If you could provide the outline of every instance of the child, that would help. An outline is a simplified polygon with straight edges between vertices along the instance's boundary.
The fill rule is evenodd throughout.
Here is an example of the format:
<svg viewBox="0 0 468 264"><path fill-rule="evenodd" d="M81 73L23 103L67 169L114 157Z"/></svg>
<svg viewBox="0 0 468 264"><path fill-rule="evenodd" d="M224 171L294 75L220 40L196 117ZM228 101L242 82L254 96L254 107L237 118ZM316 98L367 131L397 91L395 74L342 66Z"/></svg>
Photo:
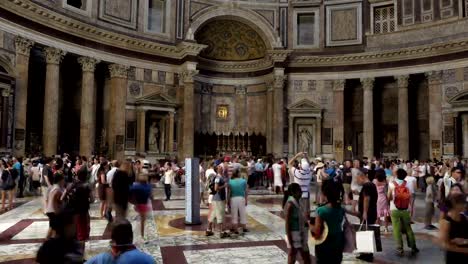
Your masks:
<svg viewBox="0 0 468 264"><path fill-rule="evenodd" d="M150 200L152 192L150 183L148 185L148 179L147 175L140 175L137 180L130 189L130 193L131 201L135 206L135 211L139 212L140 218L140 229L142 238L144 239L144 227L146 219L147 213L151 210L151 206L148 203Z"/></svg>
<svg viewBox="0 0 468 264"><path fill-rule="evenodd" d="M434 183L434 178L429 176L426 180L427 187L426 191L425 200L426 205L425 212L425 229L428 230L433 230L438 229L433 225L432 224L432 219L434 215L434 203L436 199L437 195L436 187Z"/></svg>

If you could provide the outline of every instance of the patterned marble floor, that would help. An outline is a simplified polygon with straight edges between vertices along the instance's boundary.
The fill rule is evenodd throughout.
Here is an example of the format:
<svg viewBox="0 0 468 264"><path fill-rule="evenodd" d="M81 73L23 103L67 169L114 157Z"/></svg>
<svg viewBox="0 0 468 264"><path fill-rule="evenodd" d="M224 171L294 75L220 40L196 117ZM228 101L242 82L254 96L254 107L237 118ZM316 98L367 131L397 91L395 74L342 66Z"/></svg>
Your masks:
<svg viewBox="0 0 468 264"><path fill-rule="evenodd" d="M137 213L130 207L128 218L134 227L134 239L137 247L153 256L157 263L260 263L286 263L287 251L284 241L284 223L281 206L282 197L270 194L266 191L251 191L247 208L249 233L224 239L215 236L211 237L205 237L207 208L202 206L201 213L203 224L198 226L189 226L184 224L185 210L184 189L173 189L173 196L171 201L164 201L162 188L155 188L154 193L153 210L146 224L146 232L144 240L139 233L139 223ZM18 200L20 205L16 208L0 215L0 263L34 263L34 258L38 248L43 241L47 231L48 224L47 217L41 213L41 200L37 197ZM383 235L382 240L385 251L377 254L374 263L443 263L443 252L433 244L432 239L437 232L428 232L423 229L422 224L418 223L413 226L417 234L418 242L421 253L417 258L399 258L393 255L395 244L391 235ZM86 244L86 258L108 250L108 243L110 236L110 228L106 221L98 218L98 203L91 205L91 239ZM361 263L351 254L345 254L343 263Z"/></svg>

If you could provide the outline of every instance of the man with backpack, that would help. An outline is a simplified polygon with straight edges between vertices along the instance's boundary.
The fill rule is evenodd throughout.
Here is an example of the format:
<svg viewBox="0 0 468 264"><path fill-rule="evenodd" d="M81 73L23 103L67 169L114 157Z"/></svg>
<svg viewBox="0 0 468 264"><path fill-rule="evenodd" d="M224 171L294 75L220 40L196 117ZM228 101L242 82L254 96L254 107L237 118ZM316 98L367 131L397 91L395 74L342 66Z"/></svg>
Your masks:
<svg viewBox="0 0 468 264"><path fill-rule="evenodd" d="M412 255L416 255L419 251L416 245L415 236L411 227L411 222L410 213L408 210L410 206L411 193L406 184L405 177L407 176L407 172L402 169L397 169L397 179L389 183L388 194L388 198L390 202L390 208L394 239L397 243L397 255L403 256L404 252L403 247L402 232L406 233L407 237L408 245L412 250L411 251Z"/></svg>

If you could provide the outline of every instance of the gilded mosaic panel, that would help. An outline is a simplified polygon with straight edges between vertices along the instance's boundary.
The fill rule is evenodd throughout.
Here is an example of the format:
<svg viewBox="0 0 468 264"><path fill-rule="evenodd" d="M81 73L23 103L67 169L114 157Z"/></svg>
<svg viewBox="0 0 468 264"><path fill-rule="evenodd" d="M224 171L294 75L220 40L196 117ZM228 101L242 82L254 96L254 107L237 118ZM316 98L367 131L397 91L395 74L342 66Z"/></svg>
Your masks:
<svg viewBox="0 0 468 264"><path fill-rule="evenodd" d="M333 10L331 13L331 41L340 41L353 40L357 39L357 8L349 8L351 9Z"/></svg>
<svg viewBox="0 0 468 264"><path fill-rule="evenodd" d="M229 61L240 61L264 58L266 51L266 47L263 40L256 31L247 25L238 21L226 20L219 20L208 24L199 30L196 35L196 39L198 43L205 44L209 46L201 52L201 56L210 59Z"/></svg>

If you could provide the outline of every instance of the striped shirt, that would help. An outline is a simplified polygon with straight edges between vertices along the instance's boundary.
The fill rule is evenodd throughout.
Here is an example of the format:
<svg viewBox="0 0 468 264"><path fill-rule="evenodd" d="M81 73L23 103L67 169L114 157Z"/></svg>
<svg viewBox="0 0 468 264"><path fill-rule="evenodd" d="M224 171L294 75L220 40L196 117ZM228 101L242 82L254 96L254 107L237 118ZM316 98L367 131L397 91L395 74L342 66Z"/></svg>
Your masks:
<svg viewBox="0 0 468 264"><path fill-rule="evenodd" d="M311 177L311 173L310 169L308 170L304 170L295 168L294 171L294 182L300 185L302 192L302 198L309 198L310 187Z"/></svg>

